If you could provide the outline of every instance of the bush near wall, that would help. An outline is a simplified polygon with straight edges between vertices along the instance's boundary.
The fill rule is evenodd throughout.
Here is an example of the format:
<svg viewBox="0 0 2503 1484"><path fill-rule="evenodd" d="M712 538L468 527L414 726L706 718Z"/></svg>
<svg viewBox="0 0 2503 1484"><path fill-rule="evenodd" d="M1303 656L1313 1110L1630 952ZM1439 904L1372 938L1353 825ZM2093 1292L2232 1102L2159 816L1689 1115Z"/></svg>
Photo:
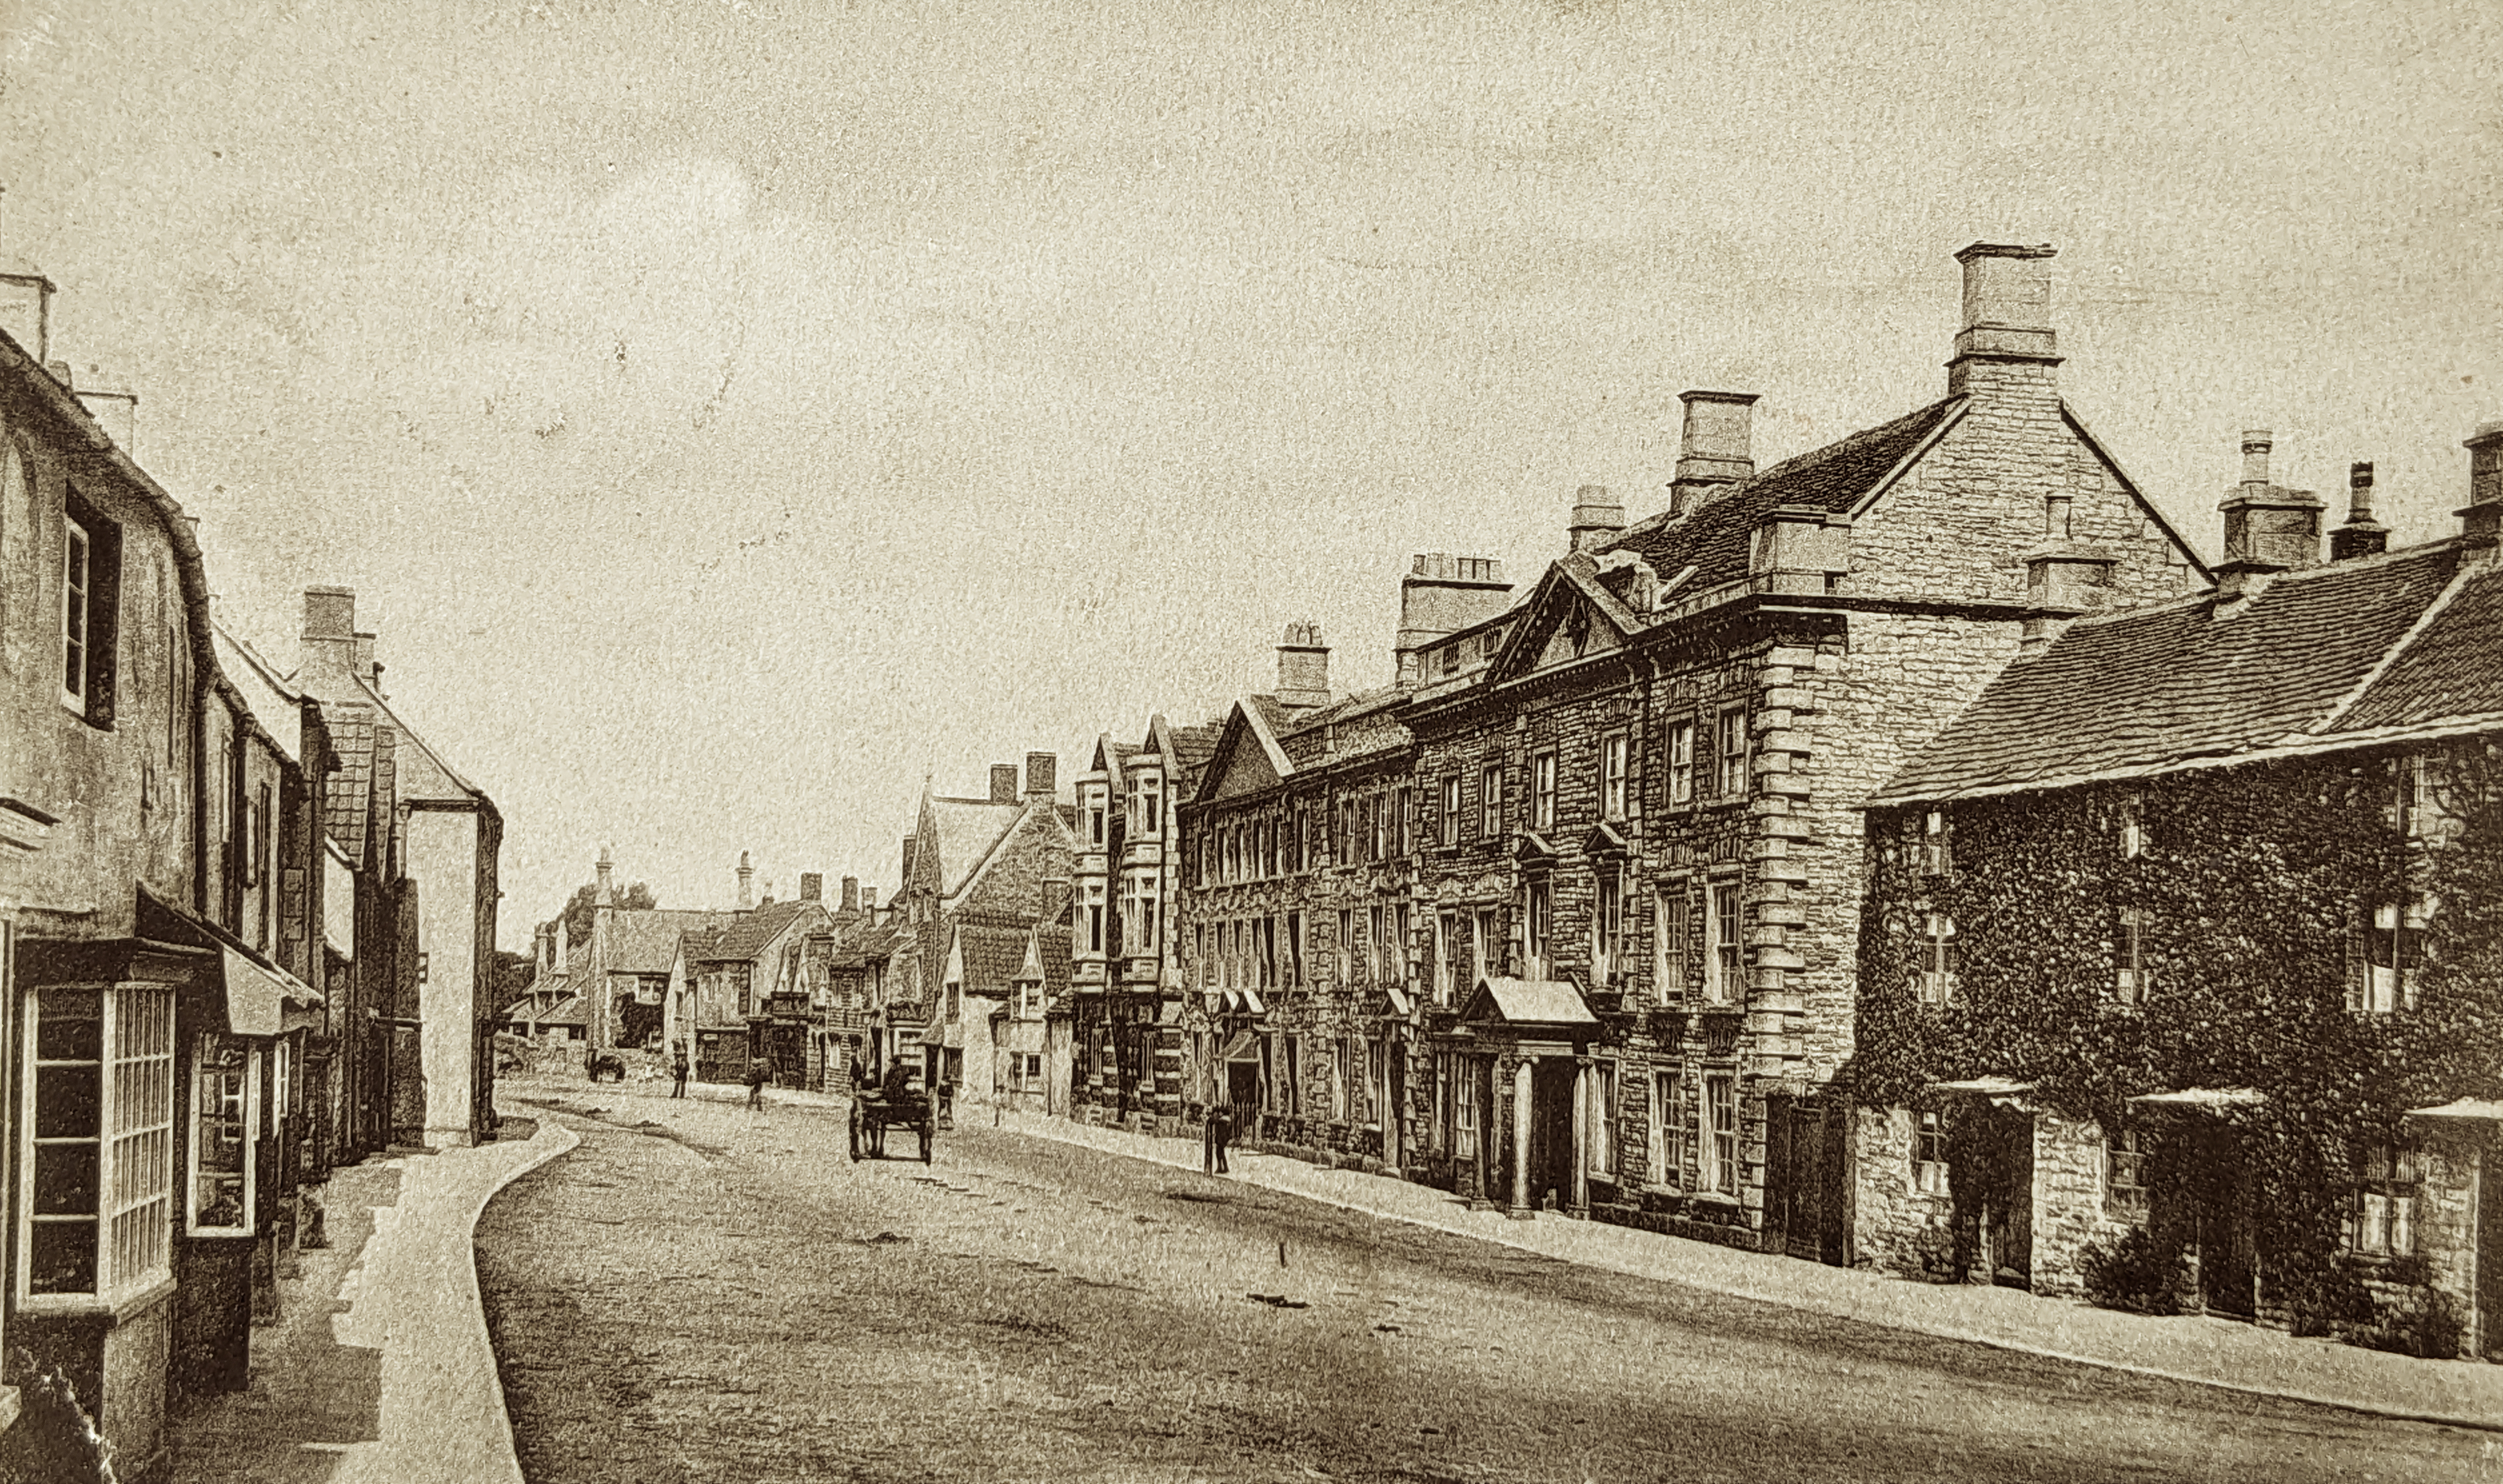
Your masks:
<svg viewBox="0 0 2503 1484"><path fill-rule="evenodd" d="M2263 1300L2310 1327L2344 1327L2352 1274L2338 1254L2349 1171L2362 1146L2400 1138L2404 1111L2463 1096L2503 1096L2503 747L2481 738L2443 750L2439 801L2452 822L2442 846L2411 848L2392 820L2397 756L2382 753L2193 770L2152 779L1959 803L1950 809L1951 869L1924 873L1921 809L1871 812L1853 1086L1866 1107L1919 1105L1930 1083L1997 1074L2034 1083L2033 1101L2071 1117L2148 1125L2126 1101L2139 1094L2193 1088L2257 1088L2267 1101L2226 1115L2245 1144L2263 1259ZM2375 904L2414 894L2439 903L2427 922L2415 1007L2371 1017L2347 1006L2357 935ZM1955 1002L1927 1006L1916 994L1924 912L1951 914L1962 952ZM2119 909L2146 913L2144 955L2154 985L2142 1007L2113 1000ZM2159 1138L2148 1178L2159 1191L2201 1179L2185 1140ZM2439 1339L2440 1317L2421 1278L2414 1290L2419 1339ZM2138 859L2123 859L2119 826L2135 801L2147 840Z"/></svg>

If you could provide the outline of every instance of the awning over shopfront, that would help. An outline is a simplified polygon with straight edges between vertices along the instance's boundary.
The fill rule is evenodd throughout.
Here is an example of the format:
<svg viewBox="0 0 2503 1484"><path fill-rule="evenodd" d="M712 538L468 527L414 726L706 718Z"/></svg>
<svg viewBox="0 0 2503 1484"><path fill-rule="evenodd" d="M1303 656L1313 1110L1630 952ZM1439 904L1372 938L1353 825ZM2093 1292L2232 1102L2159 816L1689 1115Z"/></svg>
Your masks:
<svg viewBox="0 0 2503 1484"><path fill-rule="evenodd" d="M1247 1030L1237 1030L1230 1035L1224 1044L1217 1059L1219 1062L1253 1062L1258 1061L1258 1040L1253 1032Z"/></svg>
<svg viewBox="0 0 2503 1484"><path fill-rule="evenodd" d="M2025 1096L2035 1091L2035 1083L1995 1075L1928 1084L1926 1091L1936 1096L1976 1097L1985 1099L1996 1107L2016 1109L2020 1111L2039 1111L2024 1102Z"/></svg>
<svg viewBox="0 0 2503 1484"><path fill-rule="evenodd" d="M223 947L221 952L228 1032L241 1035L277 1036L288 1029L287 1010L318 1008L324 1002L321 995L282 969L260 963L232 947Z"/></svg>
<svg viewBox="0 0 2503 1484"><path fill-rule="evenodd" d="M2247 1088L2193 1089L2143 1095L2126 1099L2130 1104L2146 1108L2215 1112L2258 1106L2268 1101L2265 1095L2256 1090Z"/></svg>

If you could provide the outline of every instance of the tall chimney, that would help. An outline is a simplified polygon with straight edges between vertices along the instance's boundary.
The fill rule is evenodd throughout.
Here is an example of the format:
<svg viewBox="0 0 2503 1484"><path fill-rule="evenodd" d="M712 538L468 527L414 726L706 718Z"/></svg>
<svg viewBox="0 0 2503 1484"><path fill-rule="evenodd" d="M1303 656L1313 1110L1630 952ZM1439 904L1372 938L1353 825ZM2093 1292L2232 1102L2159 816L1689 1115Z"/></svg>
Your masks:
<svg viewBox="0 0 2503 1484"><path fill-rule="evenodd" d="M569 929L564 918L561 914L554 930L555 961L559 973L565 972L570 959Z"/></svg>
<svg viewBox="0 0 2503 1484"><path fill-rule="evenodd" d="M325 683L339 685L355 674L355 593L350 588L316 586L304 590L304 619L301 636L300 671L303 684L319 695Z"/></svg>
<svg viewBox="0 0 2503 1484"><path fill-rule="evenodd" d="M0 327L39 365L49 364L49 308L56 287L37 268L19 261L0 262Z"/></svg>
<svg viewBox="0 0 2503 1484"><path fill-rule="evenodd" d="M107 433L116 447L135 458L135 429L137 393L125 390L81 389L74 393L81 404Z"/></svg>
<svg viewBox="0 0 2503 1484"><path fill-rule="evenodd" d="M753 871L748 853L743 850L735 871L737 882L737 909L742 911L750 910L754 906L753 888Z"/></svg>
<svg viewBox="0 0 2503 1484"><path fill-rule="evenodd" d="M2332 562L2383 553L2387 548L2388 528L2374 519L2373 504L2374 463L2356 461L2350 465L2349 486L2349 510L2346 523L2331 533L2330 550Z"/></svg>
<svg viewBox="0 0 2503 1484"><path fill-rule="evenodd" d="M1680 394L1684 409L1679 458L1671 486L1670 515L1679 517L1701 507L1756 472L1751 450L1752 406L1761 398L1757 394L1690 389Z"/></svg>
<svg viewBox="0 0 2503 1484"><path fill-rule="evenodd" d="M1025 756L1025 784L1024 796L1029 801L1052 802L1056 795L1056 755L1048 752L1028 752Z"/></svg>
<svg viewBox="0 0 2503 1484"><path fill-rule="evenodd" d="M2503 542L2503 421L2485 422L2464 445L2471 453L2471 502L2457 513L2463 522L2463 540L2470 548L2490 552Z"/></svg>
<svg viewBox="0 0 2503 1484"><path fill-rule="evenodd" d="M2274 441L2267 429L2251 429L2242 434L2243 479L2218 506L2224 515L2224 560L2216 567L2218 597L2225 603L2256 595L2279 573L2318 564L2320 519L2325 504L2314 493L2270 483L2269 458Z"/></svg>
<svg viewBox="0 0 2503 1484"><path fill-rule="evenodd" d="M1963 327L1954 341L1948 387L1951 396L2025 390L2047 394L2055 391L2049 373L2060 361L2051 320L2052 286L2048 261L2057 254L2054 248L1975 242L1955 254L1963 269Z"/></svg>
<svg viewBox="0 0 2503 1484"><path fill-rule="evenodd" d="M1329 649L1322 644L1320 625L1310 621L1286 624L1284 642L1278 647L1279 678L1276 699L1286 708L1306 710L1316 709L1329 705L1328 663Z"/></svg>
<svg viewBox="0 0 2503 1484"><path fill-rule="evenodd" d="M805 872L800 875L799 899L805 902L822 902L823 878L822 873L812 872Z"/></svg>
<svg viewBox="0 0 2503 1484"><path fill-rule="evenodd" d="M990 766L988 801L993 804L1013 804L1018 801L1019 778L1017 766L1011 763L997 763Z"/></svg>
<svg viewBox="0 0 2503 1484"><path fill-rule="evenodd" d="M612 872L612 863L608 848L603 845L596 863L596 878L595 906L611 906L615 899L613 891Z"/></svg>
<svg viewBox="0 0 2503 1484"><path fill-rule="evenodd" d="M1572 523L1568 529L1568 552L1586 551L1623 530L1627 523L1622 500L1612 497L1606 486L1585 485L1577 489Z"/></svg>
<svg viewBox="0 0 2503 1484"><path fill-rule="evenodd" d="M847 914L859 912L861 905L861 895L860 883L856 877L845 876L840 879L840 906L841 911Z"/></svg>
<svg viewBox="0 0 2503 1484"><path fill-rule="evenodd" d="M866 885L861 888L860 902L862 911L874 920L877 909L877 889L873 885Z"/></svg>
<svg viewBox="0 0 2503 1484"><path fill-rule="evenodd" d="M1437 640L1500 614L1508 604L1511 590L1497 559L1432 553L1414 555L1411 571L1400 580L1400 622L1395 643L1395 676L1400 687L1411 688L1434 679L1424 654Z"/></svg>

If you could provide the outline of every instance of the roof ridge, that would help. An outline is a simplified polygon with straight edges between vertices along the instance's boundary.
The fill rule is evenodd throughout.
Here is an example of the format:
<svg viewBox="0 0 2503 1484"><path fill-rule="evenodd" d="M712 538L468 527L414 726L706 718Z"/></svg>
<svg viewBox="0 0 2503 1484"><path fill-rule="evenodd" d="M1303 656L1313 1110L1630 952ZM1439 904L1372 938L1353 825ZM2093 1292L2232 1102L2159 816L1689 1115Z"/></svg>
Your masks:
<svg viewBox="0 0 2503 1484"><path fill-rule="evenodd" d="M2458 562L2448 581L2418 614L2414 623L2388 646L2366 674L2349 692L2338 698L2306 732L2316 733L2331 730L2337 721L2360 704L2366 695L2436 620L2475 575L2472 563Z"/></svg>

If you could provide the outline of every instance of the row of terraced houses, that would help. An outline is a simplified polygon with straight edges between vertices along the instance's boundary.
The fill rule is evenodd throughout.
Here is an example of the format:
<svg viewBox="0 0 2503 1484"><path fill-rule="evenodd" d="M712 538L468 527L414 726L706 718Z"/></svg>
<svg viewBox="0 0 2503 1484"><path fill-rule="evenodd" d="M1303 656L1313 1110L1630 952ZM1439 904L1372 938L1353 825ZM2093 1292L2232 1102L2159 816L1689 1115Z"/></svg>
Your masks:
<svg viewBox="0 0 2503 1484"><path fill-rule="evenodd" d="M2270 480L2271 435L2244 433L2245 477L2222 499L2222 561L2203 562L2060 393L2046 248L1977 244L1962 252L1963 320L1939 386L1896 419L1760 471L1752 459L1752 393L1689 391L1665 507L1633 518L1602 488L1575 494L1564 554L1521 589L1492 559L1426 554L1402 577L1393 685L1362 694L1334 691L1319 630L1288 627L1275 684L1208 723L1105 735L1073 784L1068 894L1033 904L1068 934L1068 987L1042 1019L1066 1026L1069 1069L1043 1071L1046 1105L1083 1120L1190 1135L1221 1105L1243 1143L1426 1182L1523 1218L1584 1218L1811 1260L2074 1296L2136 1230L2161 1257L2137 1297L2437 1353L2503 1354L2503 794L2492 786L2503 733L2503 426L2474 436L2458 533L2399 552L2374 518L2369 464L2323 554L2324 501Z"/></svg>
<svg viewBox="0 0 2503 1484"><path fill-rule="evenodd" d="M0 961L7 1036L0 1052L0 1194L7 1265L0 1301L0 1475L91 1478L99 1438L122 1479L156 1477L168 1464L169 1422L191 1400L246 1385L255 1324L271 1319L297 1242L321 1240L316 1188L333 1166L389 1149L463 1145L492 1132L488 1008L501 826L495 804L400 719L346 589L307 589L299 653L284 663L218 620L192 517L132 458L135 395L75 388L69 366L49 356L53 286L37 270L0 270Z"/></svg>

